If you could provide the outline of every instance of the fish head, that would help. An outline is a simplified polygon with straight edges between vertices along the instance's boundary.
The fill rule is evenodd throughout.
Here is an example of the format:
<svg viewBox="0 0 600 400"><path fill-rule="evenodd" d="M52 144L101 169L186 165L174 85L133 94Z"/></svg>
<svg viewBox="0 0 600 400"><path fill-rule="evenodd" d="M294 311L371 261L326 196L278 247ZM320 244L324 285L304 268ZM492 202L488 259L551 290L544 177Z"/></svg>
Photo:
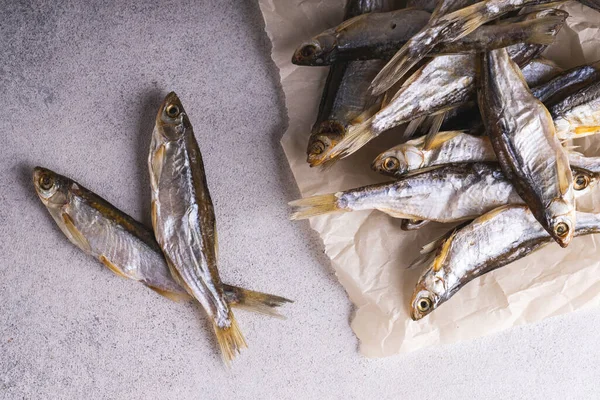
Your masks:
<svg viewBox="0 0 600 400"><path fill-rule="evenodd" d="M576 168L572 168L573 180L573 188L575 192L576 196L588 193L591 189L596 186L600 177L600 173L596 173L588 170Z"/></svg>
<svg viewBox="0 0 600 400"><path fill-rule="evenodd" d="M548 214L553 216L549 217L548 224L550 228L549 233L558 244L562 247L567 247L574 236L575 230L575 208L572 206L573 202L568 202L561 198L553 200L548 208Z"/></svg>
<svg viewBox="0 0 600 400"><path fill-rule="evenodd" d="M416 321L421 319L428 315L445 301L445 293L447 293L445 286L444 280L440 273L441 271L434 271L434 269L430 267L420 278L413 293L411 304L411 318Z"/></svg>
<svg viewBox="0 0 600 400"><path fill-rule="evenodd" d="M33 173L33 184L40 199L46 207L53 208L59 208L68 203L69 191L72 181L65 177L45 168L39 167L35 167Z"/></svg>
<svg viewBox="0 0 600 400"><path fill-rule="evenodd" d="M330 150L337 145L344 136L346 132L344 126L337 121L329 120L320 123L315 133L310 136L307 151L307 162L313 167L320 165L324 162Z"/></svg>
<svg viewBox="0 0 600 400"><path fill-rule="evenodd" d="M296 50L292 58L292 63L296 65L309 66L313 66L328 65L324 62L334 50L337 42L335 37L332 35L324 33L308 41L301 44Z"/></svg>
<svg viewBox="0 0 600 400"><path fill-rule="evenodd" d="M408 172L408 165L405 153L401 149L393 148L378 155L372 163L371 168L375 171L384 175L393 177L402 175Z"/></svg>
<svg viewBox="0 0 600 400"><path fill-rule="evenodd" d="M177 140L181 138L187 129L191 128L191 125L181 102L175 92L170 92L165 98L159 109L156 118L156 126L161 135L167 140Z"/></svg>

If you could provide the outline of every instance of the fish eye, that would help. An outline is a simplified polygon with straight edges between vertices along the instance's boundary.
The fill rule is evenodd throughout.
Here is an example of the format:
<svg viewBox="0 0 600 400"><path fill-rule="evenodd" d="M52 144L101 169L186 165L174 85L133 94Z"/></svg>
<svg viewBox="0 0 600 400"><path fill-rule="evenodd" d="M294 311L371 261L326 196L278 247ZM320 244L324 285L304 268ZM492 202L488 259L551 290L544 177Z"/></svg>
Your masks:
<svg viewBox="0 0 600 400"><path fill-rule="evenodd" d="M315 141L311 146L310 153L315 155L319 155L323 153L325 150L325 145L322 141L318 140L319 141Z"/></svg>
<svg viewBox="0 0 600 400"><path fill-rule="evenodd" d="M51 189L54 185L54 178L48 174L42 174L39 179L39 185L41 189L47 191Z"/></svg>
<svg viewBox="0 0 600 400"><path fill-rule="evenodd" d="M173 104L167 106L165 111L166 111L167 116L172 117L170 118L175 118L180 115L180 110L178 106Z"/></svg>
<svg viewBox="0 0 600 400"><path fill-rule="evenodd" d="M588 187L590 182L590 178L584 174L580 174L575 177L574 182L574 189L577 190L582 190Z"/></svg>
<svg viewBox="0 0 600 400"><path fill-rule="evenodd" d="M399 161L396 157L388 157L383 160L383 164L382 165L384 169L385 170L389 172L393 172L397 170L398 169L400 164Z"/></svg>
<svg viewBox="0 0 600 400"><path fill-rule="evenodd" d="M423 297L418 300L417 304L417 308L420 312L424 313L429 312L433 304L431 299L427 297Z"/></svg>
<svg viewBox="0 0 600 400"><path fill-rule="evenodd" d="M564 222L559 222L555 227L555 232L558 236L562 237L566 236L569 232L569 226Z"/></svg>
<svg viewBox="0 0 600 400"><path fill-rule="evenodd" d="M315 45L310 44L305 46L301 49L301 53L303 57L310 57L316 53L317 51L317 49Z"/></svg>

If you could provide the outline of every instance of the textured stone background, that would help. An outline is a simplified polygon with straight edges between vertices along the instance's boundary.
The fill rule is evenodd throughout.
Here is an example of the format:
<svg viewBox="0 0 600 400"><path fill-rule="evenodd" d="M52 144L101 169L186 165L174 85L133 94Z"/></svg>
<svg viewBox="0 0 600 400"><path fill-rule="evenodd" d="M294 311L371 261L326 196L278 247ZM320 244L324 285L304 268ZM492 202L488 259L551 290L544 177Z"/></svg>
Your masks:
<svg viewBox="0 0 600 400"><path fill-rule="evenodd" d="M346 296L331 273L316 236L305 223L287 222L287 202L299 196L279 143L286 124L285 109L258 5L253 1L4 1L0 2L0 91L3 111L0 115L0 290L0 398L121 398L125 399L310 398L595 398L598 394L600 310L580 312L466 343L380 360L361 358L348 323L352 311ZM287 322L238 311L238 320L250 346L228 371L223 367L205 318L195 305L172 303L139 284L119 278L69 244L35 196L30 177L32 167L39 164L70 176L137 218L149 223L149 195L146 159L154 115L163 96L172 89L178 93L191 117L204 157L219 224L221 276L229 282L294 298L296 303L286 308Z"/></svg>

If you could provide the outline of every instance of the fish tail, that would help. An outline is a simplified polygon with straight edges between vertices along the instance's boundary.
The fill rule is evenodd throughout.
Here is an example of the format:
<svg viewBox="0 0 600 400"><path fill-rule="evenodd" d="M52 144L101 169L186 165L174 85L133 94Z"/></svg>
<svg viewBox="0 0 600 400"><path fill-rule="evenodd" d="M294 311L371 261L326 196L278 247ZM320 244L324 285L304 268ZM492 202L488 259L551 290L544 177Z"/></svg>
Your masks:
<svg viewBox="0 0 600 400"><path fill-rule="evenodd" d="M372 81L370 87L371 93L374 95L380 95L387 91L412 69L420 60L423 57L412 53L411 50L411 45L414 38L406 43L389 61ZM427 50L423 50L426 55L431 49Z"/></svg>
<svg viewBox="0 0 600 400"><path fill-rule="evenodd" d="M374 130L371 123L371 119L370 119L358 125L351 126L346 135L337 145L332 148L328 157L330 161L344 158L354 153L363 147L369 142L378 136L378 132Z"/></svg>
<svg viewBox="0 0 600 400"><path fill-rule="evenodd" d="M285 319L283 315L278 312L277 308L287 303L293 303L293 301L283 297L255 291L249 290L234 286L227 285L223 285L224 290L228 304L232 307L238 308L275 317Z"/></svg>
<svg viewBox="0 0 600 400"><path fill-rule="evenodd" d="M552 44L555 40L556 36L564 24L565 19L561 16L554 16L537 19L531 21L531 32L529 36L525 41L525 43L533 44L548 45Z"/></svg>
<svg viewBox="0 0 600 400"><path fill-rule="evenodd" d="M230 309L228 314L229 326L219 326L216 320L212 322L223 359L227 365L235 358L236 354L239 354L243 348L247 348L247 345L243 336L238 326L235 318Z"/></svg>
<svg viewBox="0 0 600 400"><path fill-rule="evenodd" d="M445 24L450 25L457 29L452 34L453 40L457 40L471 33L479 27L487 22L489 22L490 18L486 13L487 4L484 2L480 2L453 12L444 16L440 17L440 21L444 21Z"/></svg>
<svg viewBox="0 0 600 400"><path fill-rule="evenodd" d="M289 203L289 205L293 207L293 212L290 218L292 220L300 220L310 218L315 216L333 213L339 211L343 211L343 209L338 206L338 198L336 194L327 194L325 195L319 195L297 200Z"/></svg>

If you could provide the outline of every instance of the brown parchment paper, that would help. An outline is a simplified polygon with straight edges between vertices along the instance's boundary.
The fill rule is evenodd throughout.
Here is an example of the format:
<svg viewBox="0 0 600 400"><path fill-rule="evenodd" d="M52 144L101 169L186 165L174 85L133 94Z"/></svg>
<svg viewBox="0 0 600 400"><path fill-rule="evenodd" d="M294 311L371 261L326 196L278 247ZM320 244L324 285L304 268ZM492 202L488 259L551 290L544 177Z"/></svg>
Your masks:
<svg viewBox="0 0 600 400"><path fill-rule="evenodd" d="M475 280L462 289L448 302L418 323L410 319L408 306L412 292L421 270L407 270L406 266L416 257L421 247L449 228L439 225L415 232L401 232L399 221L377 211L365 211L317 217L310 220L311 227L319 233L337 276L357 309L351 326L360 340L362 353L369 357L381 357L482 336L514 326L588 307L600 306L600 253L595 236L576 238L566 250L553 244L530 256ZM370 170L370 163L378 153L395 144L394 135L388 133L356 154L325 171L309 168L305 161L305 151L310 129L314 122L328 67L297 67L290 62L295 47L305 39L341 22L345 0L258 0L266 23L266 30L273 44L272 57L279 69L289 117L289 127L281 142L303 197L337 191L386 180ZM600 60L600 13L574 2L561 6L571 14L567 25L558 36L557 42L544 55L566 68ZM600 155L600 138L589 138L577 143L587 155ZM600 196L597 190L579 208L600 210Z"/></svg>

